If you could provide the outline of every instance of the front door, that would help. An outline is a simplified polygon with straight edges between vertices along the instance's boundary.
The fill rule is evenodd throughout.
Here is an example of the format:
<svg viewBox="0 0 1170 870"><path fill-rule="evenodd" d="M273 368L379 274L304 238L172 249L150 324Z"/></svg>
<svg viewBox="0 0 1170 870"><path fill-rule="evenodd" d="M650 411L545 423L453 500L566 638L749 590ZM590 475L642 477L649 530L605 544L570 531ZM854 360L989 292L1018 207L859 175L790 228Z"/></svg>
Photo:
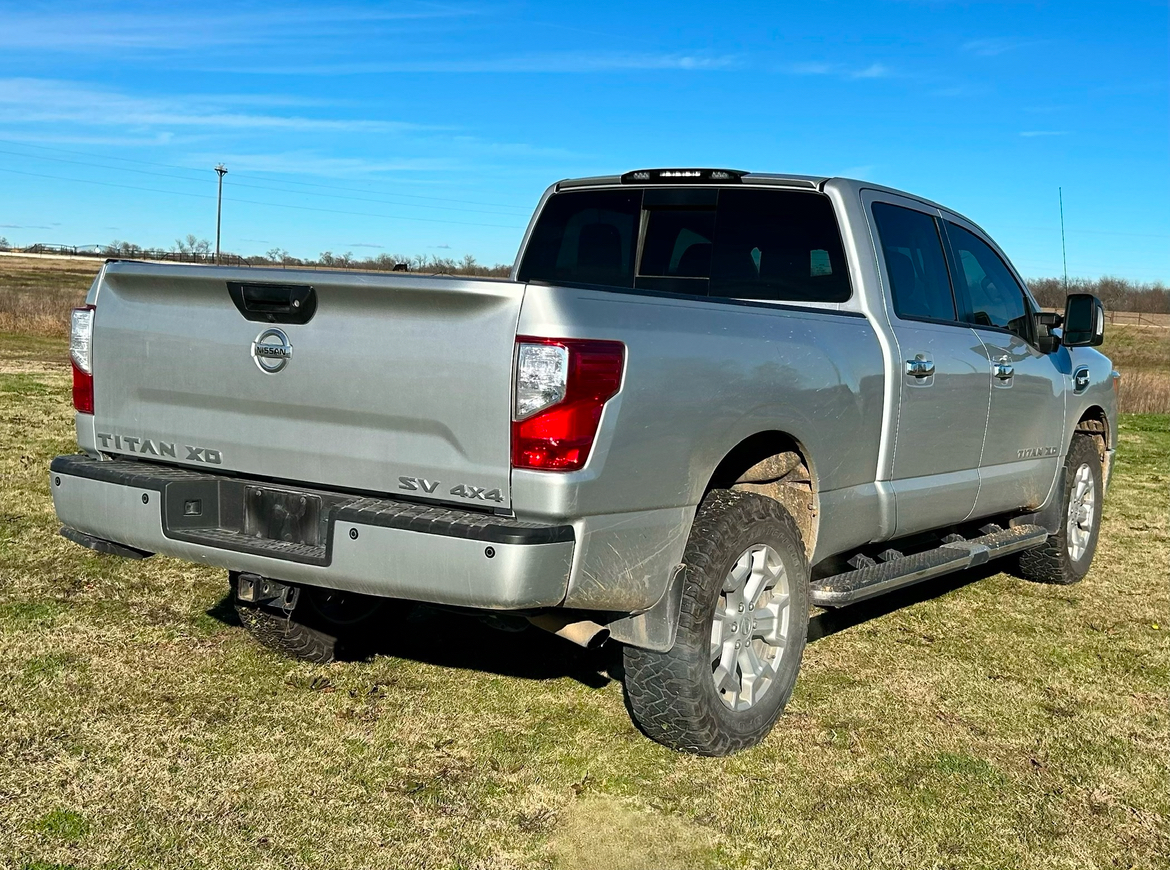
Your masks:
<svg viewBox="0 0 1170 870"><path fill-rule="evenodd" d="M958 319L936 210L915 201L871 193L869 201L883 273L887 310L896 344L899 406L890 477L896 501L896 536L947 526L969 518L979 493L979 468L988 414L990 378L984 346L970 326Z"/></svg>
<svg viewBox="0 0 1170 870"><path fill-rule="evenodd" d="M984 346L985 362L992 374L990 410L980 474L981 484L974 516L984 516L1042 505L1048 496L1059 469L1064 442L1066 374L1057 369L1059 354L1044 354L1035 347L1035 327L1030 299L1000 254L970 228L955 220L945 221L961 309Z"/></svg>

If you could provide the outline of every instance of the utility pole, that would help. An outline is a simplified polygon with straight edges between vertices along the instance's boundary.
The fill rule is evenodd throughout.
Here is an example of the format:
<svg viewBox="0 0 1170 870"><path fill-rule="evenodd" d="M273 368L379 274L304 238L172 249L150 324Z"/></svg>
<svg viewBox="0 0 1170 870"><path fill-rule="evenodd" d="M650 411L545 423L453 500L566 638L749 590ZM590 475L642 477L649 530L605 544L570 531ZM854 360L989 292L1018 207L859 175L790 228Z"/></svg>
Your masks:
<svg viewBox="0 0 1170 870"><path fill-rule="evenodd" d="M220 261L221 218L222 208L222 185L223 177L228 171L221 162L215 168L218 178L217 214L216 245L215 255L216 259L216 264L219 265Z"/></svg>
<svg viewBox="0 0 1170 870"><path fill-rule="evenodd" d="M1058 187L1058 194L1060 209L1060 213L1062 240L1062 254L1064 277L1064 290L1067 296L1068 288L1067 259L1065 237L1065 231L1063 209L1062 188Z"/></svg>

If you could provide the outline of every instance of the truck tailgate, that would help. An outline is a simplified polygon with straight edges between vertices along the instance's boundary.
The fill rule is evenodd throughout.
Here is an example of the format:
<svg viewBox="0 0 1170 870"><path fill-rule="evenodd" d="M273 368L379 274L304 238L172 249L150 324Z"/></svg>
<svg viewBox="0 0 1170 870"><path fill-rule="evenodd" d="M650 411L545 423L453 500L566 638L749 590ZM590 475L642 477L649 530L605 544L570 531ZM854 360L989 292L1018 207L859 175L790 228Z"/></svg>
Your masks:
<svg viewBox="0 0 1170 870"><path fill-rule="evenodd" d="M511 385L515 332L524 286L511 282L327 272L227 269L113 262L106 267L97 290L94 335L95 430L101 451L268 478L492 508L509 507ZM312 286L318 307L308 323L270 323L247 319L229 294L228 283ZM292 350L279 372L263 371L252 346L270 327L282 330ZM262 344L282 344L280 337L269 337Z"/></svg>

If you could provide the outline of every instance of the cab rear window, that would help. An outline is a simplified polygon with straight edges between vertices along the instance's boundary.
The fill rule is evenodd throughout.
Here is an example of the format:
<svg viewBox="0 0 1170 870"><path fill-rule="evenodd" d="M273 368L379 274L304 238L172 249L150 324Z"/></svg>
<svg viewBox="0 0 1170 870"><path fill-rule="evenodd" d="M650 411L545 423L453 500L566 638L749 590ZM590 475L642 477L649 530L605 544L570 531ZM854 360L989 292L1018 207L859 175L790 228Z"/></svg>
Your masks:
<svg viewBox="0 0 1170 870"><path fill-rule="evenodd" d="M519 280L680 293L691 295L769 301L842 302L852 294L839 230L830 200L820 193L750 188L704 188L611 189L557 193L549 199L539 218L521 264Z"/></svg>

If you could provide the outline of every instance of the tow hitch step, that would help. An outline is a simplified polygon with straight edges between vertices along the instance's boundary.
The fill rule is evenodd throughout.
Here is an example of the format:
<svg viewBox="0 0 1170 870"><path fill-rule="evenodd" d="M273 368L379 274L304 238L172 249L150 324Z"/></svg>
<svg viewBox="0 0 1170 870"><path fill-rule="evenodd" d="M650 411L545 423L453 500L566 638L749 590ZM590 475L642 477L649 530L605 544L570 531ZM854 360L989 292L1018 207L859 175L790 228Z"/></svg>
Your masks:
<svg viewBox="0 0 1170 870"><path fill-rule="evenodd" d="M1022 525L1006 529L992 524L981 528L981 537L966 539L951 534L939 548L907 556L890 549L879 555L880 562L862 556L849 560L854 570L822 578L811 585L812 602L819 607L841 607L871 598L893 590L935 577L983 564L991 559L1029 549L1043 543L1049 534L1042 526Z"/></svg>

